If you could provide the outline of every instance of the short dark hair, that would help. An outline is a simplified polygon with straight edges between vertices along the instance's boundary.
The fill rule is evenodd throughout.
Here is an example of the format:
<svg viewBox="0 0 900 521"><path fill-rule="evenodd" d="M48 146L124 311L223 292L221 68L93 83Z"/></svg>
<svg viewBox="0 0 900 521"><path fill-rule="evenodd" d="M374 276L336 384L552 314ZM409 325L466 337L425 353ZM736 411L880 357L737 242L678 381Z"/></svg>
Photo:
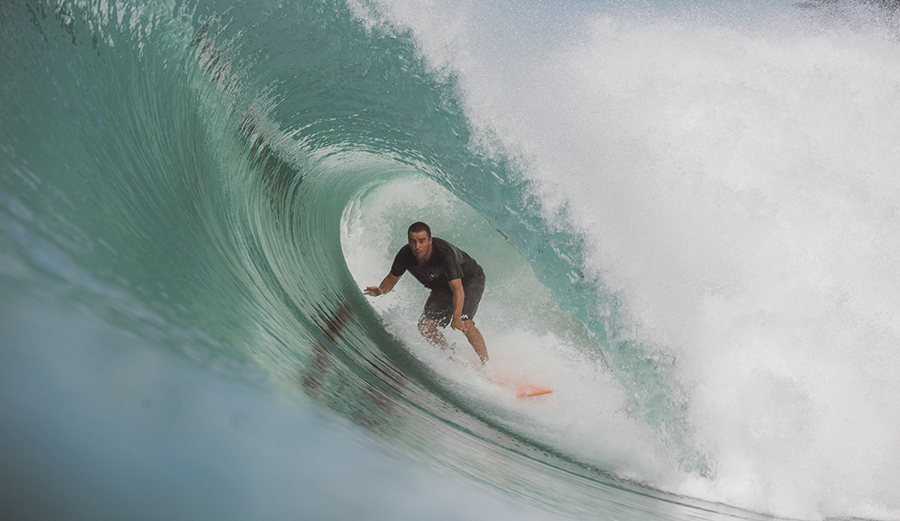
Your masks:
<svg viewBox="0 0 900 521"><path fill-rule="evenodd" d="M428 225L422 222L415 222L410 226L408 230L408 234L417 233L424 231L426 232L428 237L432 238L431 231Z"/></svg>

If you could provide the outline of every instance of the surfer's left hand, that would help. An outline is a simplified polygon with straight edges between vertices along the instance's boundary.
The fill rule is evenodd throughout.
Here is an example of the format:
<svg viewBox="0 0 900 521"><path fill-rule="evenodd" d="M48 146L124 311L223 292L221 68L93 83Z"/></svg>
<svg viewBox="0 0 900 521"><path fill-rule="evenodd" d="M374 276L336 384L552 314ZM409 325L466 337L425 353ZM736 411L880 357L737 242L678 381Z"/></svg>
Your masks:
<svg viewBox="0 0 900 521"><path fill-rule="evenodd" d="M451 323L451 327L453 330L457 330L465 332L467 328L467 324L458 317L454 316Z"/></svg>

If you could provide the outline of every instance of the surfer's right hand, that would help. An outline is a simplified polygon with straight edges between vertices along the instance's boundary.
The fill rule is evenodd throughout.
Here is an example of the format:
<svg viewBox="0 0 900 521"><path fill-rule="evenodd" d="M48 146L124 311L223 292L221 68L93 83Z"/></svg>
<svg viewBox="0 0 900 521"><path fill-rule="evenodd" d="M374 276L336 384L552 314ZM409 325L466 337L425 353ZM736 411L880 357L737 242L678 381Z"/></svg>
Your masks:
<svg viewBox="0 0 900 521"><path fill-rule="evenodd" d="M364 293L366 295L376 297L376 296L380 296L382 293L379 287L371 286L365 288Z"/></svg>

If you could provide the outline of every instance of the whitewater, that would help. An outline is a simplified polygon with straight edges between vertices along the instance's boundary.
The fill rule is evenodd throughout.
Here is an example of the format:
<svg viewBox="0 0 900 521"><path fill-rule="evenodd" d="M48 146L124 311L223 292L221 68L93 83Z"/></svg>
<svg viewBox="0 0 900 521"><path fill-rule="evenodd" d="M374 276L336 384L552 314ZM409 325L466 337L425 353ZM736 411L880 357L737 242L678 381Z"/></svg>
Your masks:
<svg viewBox="0 0 900 521"><path fill-rule="evenodd" d="M0 508L9 519L704 519L900 519L900 177L900 29L897 8L887 2L556 2L360 0L178 1L11 0L0 8L0 439ZM371 300L360 289L383 279L410 223L420 220L474 257L487 273L487 287L477 318L492 358L487 370L552 385L553 395L524 400L488 380L460 332L447 332L454 350L438 351L420 337L415 324L428 292L406 276L391 294Z"/></svg>

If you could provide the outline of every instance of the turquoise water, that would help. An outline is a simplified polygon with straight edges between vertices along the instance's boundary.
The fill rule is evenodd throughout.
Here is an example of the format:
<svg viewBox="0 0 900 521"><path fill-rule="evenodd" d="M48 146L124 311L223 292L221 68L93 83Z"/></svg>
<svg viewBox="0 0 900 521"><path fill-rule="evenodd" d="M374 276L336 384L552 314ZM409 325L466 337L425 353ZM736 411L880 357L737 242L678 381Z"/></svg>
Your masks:
<svg viewBox="0 0 900 521"><path fill-rule="evenodd" d="M8 450L0 469L0 505L15 518L392 519L550 519L899 518L898 383L900 237L895 203L900 72L893 11L867 5L711 4L379 2L14 2L2 7L0 119L0 440ZM479 315L496 375L553 385L552 396L523 401L485 379L468 348L436 353L414 330L425 290L405 278L390 296L366 299L359 288L380 282L415 219L473 255L490 281Z"/></svg>

